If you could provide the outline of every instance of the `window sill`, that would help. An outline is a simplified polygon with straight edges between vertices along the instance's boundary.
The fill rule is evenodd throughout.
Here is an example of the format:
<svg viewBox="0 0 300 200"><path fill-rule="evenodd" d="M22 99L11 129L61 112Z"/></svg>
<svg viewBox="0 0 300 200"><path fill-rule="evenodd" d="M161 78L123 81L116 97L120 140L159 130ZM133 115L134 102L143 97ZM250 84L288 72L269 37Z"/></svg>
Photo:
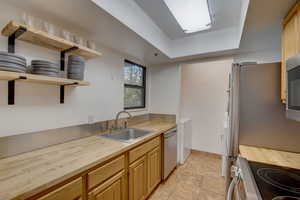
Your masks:
<svg viewBox="0 0 300 200"><path fill-rule="evenodd" d="M141 108L139 109L125 109L125 111L130 112L137 112L148 111L148 108Z"/></svg>

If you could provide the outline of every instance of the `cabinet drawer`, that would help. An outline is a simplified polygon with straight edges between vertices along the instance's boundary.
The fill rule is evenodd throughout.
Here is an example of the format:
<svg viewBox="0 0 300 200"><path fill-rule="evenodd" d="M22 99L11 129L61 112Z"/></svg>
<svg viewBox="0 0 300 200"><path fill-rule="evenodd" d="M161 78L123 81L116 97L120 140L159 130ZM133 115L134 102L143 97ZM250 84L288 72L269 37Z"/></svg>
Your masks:
<svg viewBox="0 0 300 200"><path fill-rule="evenodd" d="M126 195L125 189L126 191L125 182L125 171L123 170L97 187L90 192L88 196L88 200L125 200L125 193Z"/></svg>
<svg viewBox="0 0 300 200"><path fill-rule="evenodd" d="M129 162L131 163L138 159L140 157L144 155L151 150L156 147L160 145L160 137L157 137L148 142L134 149L129 152Z"/></svg>
<svg viewBox="0 0 300 200"><path fill-rule="evenodd" d="M88 189L90 189L96 186L104 181L114 175L120 171L124 169L125 163L125 159L124 155L123 155L119 157L102 166L95 170L88 173Z"/></svg>
<svg viewBox="0 0 300 200"><path fill-rule="evenodd" d="M81 196L82 194L82 179L81 177L53 191L42 197L38 198L38 200L73 200Z"/></svg>

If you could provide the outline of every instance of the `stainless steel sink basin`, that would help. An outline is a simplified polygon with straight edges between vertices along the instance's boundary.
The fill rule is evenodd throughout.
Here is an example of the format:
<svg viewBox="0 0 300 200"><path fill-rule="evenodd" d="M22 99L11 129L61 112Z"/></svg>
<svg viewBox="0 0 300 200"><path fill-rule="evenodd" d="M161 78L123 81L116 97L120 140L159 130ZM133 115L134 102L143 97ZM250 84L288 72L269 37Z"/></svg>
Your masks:
<svg viewBox="0 0 300 200"><path fill-rule="evenodd" d="M141 129L131 128L126 128L128 129L123 129L115 131L111 132L113 133L107 133L100 136L107 138L108 138L119 141L124 142L132 142L132 141L141 137L143 137L153 132L150 131Z"/></svg>

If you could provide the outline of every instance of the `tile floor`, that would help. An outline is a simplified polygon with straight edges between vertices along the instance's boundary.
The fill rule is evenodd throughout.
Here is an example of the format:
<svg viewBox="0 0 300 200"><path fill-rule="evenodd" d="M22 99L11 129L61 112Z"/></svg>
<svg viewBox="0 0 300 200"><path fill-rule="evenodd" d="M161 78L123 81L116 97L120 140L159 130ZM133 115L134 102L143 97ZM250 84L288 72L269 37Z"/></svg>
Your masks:
<svg viewBox="0 0 300 200"><path fill-rule="evenodd" d="M165 183L161 184L148 200L225 200L225 181L223 177L221 177L221 159L214 155L206 153L201 152L193 151L185 164L178 167L172 174Z"/></svg>

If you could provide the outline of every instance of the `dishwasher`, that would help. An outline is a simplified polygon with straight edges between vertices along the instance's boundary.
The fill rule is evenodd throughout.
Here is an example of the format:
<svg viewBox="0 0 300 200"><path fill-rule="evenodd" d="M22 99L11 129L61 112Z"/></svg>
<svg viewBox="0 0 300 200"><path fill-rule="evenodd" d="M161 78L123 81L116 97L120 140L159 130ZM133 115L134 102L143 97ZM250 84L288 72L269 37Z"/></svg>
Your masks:
<svg viewBox="0 0 300 200"><path fill-rule="evenodd" d="M164 134L164 180L168 179L167 178L173 170L177 165L177 128L175 128L168 131Z"/></svg>

